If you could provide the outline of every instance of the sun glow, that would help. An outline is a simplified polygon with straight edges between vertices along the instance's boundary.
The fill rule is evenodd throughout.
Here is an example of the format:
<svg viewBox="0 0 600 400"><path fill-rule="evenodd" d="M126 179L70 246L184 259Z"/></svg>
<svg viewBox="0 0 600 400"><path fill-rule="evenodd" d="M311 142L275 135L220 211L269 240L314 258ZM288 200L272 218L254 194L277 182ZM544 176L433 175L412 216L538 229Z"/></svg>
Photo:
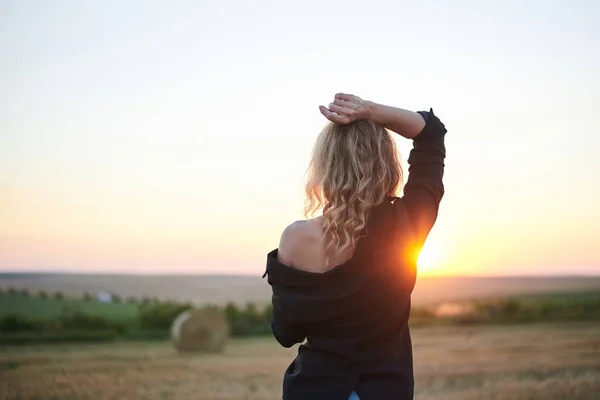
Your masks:
<svg viewBox="0 0 600 400"><path fill-rule="evenodd" d="M417 261L418 272L421 273L428 274L436 272L440 267L441 258L439 249L434 247L430 245L425 244L425 245L419 255Z"/></svg>

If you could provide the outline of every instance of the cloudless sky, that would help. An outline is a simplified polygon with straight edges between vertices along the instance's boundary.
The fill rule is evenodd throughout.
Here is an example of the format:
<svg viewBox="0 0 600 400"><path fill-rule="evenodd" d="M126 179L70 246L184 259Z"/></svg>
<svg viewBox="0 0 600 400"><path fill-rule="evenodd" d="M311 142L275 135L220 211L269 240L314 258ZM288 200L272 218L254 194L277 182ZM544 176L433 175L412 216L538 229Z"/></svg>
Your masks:
<svg viewBox="0 0 600 400"><path fill-rule="evenodd" d="M0 270L150 273L263 273L266 252L276 247L284 226L302 217L304 175L314 141L326 121L318 112L318 104L328 104L337 91L353 93L367 99L415 110L433 108L448 128L445 193L438 220L426 244L423 273L487 275L600 274L600 77L600 2L592 1L295 1L234 1L0 0ZM405 160L412 144L398 137L400 152Z"/></svg>

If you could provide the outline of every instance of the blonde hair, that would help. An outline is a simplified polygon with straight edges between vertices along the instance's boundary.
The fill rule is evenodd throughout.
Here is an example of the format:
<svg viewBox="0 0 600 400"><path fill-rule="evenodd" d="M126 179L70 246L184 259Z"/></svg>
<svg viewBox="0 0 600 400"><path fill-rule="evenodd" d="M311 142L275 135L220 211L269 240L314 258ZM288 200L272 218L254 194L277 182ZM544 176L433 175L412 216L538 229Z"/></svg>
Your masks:
<svg viewBox="0 0 600 400"><path fill-rule="evenodd" d="M325 242L326 268L335 267L331 264L335 255L354 250L360 235L365 226L371 209L384 201L387 196L394 196L402 180L402 170L394 140L386 129L370 121L362 120L346 125L330 123L324 128L317 140L307 174L305 216L314 216L318 210L323 210L323 226Z"/></svg>

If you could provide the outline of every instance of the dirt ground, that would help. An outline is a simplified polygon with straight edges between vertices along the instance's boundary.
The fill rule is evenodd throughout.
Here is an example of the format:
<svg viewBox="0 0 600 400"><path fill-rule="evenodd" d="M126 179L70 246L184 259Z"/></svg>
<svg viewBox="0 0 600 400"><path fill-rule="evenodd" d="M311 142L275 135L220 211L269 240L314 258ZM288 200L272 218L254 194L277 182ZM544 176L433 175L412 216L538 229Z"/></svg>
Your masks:
<svg viewBox="0 0 600 400"><path fill-rule="evenodd" d="M222 355L180 355L167 343L122 343L95 345L65 345L0 348L0 400L33 399L129 399L153 399L252 400L281 398L281 376L294 355L295 349L281 349L271 338L232 341ZM415 399L442 399L446 400L495 399L525 400L536 399L600 399L600 323L589 324L428 328L413 329L416 387Z"/></svg>

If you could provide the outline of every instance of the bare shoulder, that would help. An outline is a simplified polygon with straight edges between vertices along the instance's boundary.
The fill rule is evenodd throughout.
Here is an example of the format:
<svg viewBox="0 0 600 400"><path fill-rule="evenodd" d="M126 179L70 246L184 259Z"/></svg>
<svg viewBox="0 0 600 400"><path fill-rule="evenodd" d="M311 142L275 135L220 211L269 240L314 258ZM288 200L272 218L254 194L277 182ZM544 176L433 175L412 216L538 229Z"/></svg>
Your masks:
<svg viewBox="0 0 600 400"><path fill-rule="evenodd" d="M280 240L278 251L278 260L284 264L291 266L295 266L299 254L305 252L307 248L312 247L319 239L321 232L320 224L318 218L308 220L304 220L296 221L286 227L282 233Z"/></svg>

